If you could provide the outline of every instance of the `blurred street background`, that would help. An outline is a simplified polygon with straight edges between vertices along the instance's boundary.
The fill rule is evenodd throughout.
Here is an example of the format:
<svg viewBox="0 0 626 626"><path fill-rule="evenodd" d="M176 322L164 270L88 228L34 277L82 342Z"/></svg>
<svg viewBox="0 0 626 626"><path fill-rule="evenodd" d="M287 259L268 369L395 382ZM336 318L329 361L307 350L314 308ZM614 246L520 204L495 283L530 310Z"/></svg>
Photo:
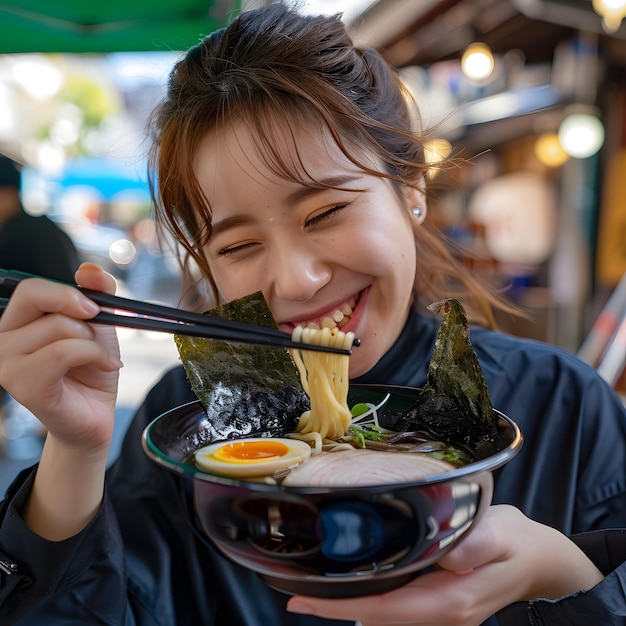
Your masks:
<svg viewBox="0 0 626 626"><path fill-rule="evenodd" d="M428 212L438 227L454 240L475 272L494 284L531 316L528 321L497 320L504 331L559 345L593 365L620 394L626 395L626 30L626 0L395 0L302 0L297 4L310 13L340 13L355 41L375 48L392 64L420 110L424 126L432 129L424 146L434 190ZM117 278L122 296L176 305L179 298L178 268L168 243L157 243L146 171L148 116L163 95L168 73L179 56L202 37L231 20L236 13L273 0L188 0L184 5L137 0L127 3L86 3L79 0L7 0L0 5L0 151L22 166L22 200L28 213L48 215L70 235L83 259L98 262ZM172 337L122 330L120 334L124 362L113 456L131 415L151 385L178 359ZM15 415L0 421L0 488L4 488L19 469L37 460L39 442L34 422ZM450 157L452 167L440 167Z"/></svg>

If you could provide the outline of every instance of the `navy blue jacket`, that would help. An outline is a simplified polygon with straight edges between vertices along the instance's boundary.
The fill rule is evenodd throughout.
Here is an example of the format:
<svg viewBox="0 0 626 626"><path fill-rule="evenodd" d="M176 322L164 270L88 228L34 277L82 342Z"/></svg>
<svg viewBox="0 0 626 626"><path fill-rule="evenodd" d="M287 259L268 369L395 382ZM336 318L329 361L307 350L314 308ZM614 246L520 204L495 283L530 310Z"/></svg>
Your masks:
<svg viewBox="0 0 626 626"><path fill-rule="evenodd" d="M164 411L195 399L180 366L166 374L147 397L131 425L118 460L108 472L104 505L88 527L76 536L57 544L40 538L25 527L19 514L29 493L34 472L27 470L14 482L0 508L0 625L103 624L154 626L218 625L237 626L310 626L334 623L304 616L290 615L284 609L287 597L266 587L257 576L223 559L197 530L188 512L188 484L146 458L139 443L143 427ZM519 423L526 441L518 456L495 473L494 502L515 504L529 516L569 534L586 533L574 538L608 577L593 589L558 601L537 601L512 605L487 622L490 626L626 624L626 532L616 531L588 533L599 529L626 528L626 411L616 395L593 370L562 349L474 327L471 338L488 383L493 405ZM427 368L439 324L439 320L414 313L394 347L372 371L355 381L421 387L425 382Z"/></svg>

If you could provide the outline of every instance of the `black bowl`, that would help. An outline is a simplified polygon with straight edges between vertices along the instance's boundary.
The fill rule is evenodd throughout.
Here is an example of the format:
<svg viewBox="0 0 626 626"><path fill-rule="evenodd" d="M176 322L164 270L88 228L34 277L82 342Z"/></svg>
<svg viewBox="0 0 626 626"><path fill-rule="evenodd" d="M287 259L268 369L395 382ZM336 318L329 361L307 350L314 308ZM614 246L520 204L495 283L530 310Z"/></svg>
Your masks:
<svg viewBox="0 0 626 626"><path fill-rule="evenodd" d="M153 461L193 481L196 508L205 532L223 554L235 562L260 574L268 585L285 593L337 597L358 596L385 592L406 583L448 551L477 521L491 502L493 487L492 471L513 459L523 443L517 424L497 411L499 434L483 459L458 468L413 482L363 487L286 487L213 475L195 466L191 457L198 448L209 444L207 415L199 401L169 411L156 419L144 430L143 448ZM415 389L380 385L354 386L349 391L349 406L360 402L378 404L388 393L391 397L378 412L380 423L409 409L419 392Z"/></svg>

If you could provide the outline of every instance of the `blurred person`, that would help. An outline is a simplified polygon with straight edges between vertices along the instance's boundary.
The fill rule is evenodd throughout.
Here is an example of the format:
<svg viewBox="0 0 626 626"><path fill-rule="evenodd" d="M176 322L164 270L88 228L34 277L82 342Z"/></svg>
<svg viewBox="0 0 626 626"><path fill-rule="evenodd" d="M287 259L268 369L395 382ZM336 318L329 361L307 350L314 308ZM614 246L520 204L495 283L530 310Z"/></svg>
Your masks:
<svg viewBox="0 0 626 626"><path fill-rule="evenodd" d="M49 278L70 282L74 281L74 274L79 264L79 257L73 242L67 233L45 215L35 216L26 212L21 201L21 175L16 163L5 155L0 155L0 268L16 270Z"/></svg>
<svg viewBox="0 0 626 626"><path fill-rule="evenodd" d="M79 261L79 256L72 240L62 229L46 216L34 216L26 212L21 201L21 173L16 163L8 157L0 154L0 268L16 270L72 283ZM33 419L29 412L14 402L0 387L0 442L5 453L10 456L21 458L34 458L40 450L42 429L38 421ZM0 296L9 296L0 287Z"/></svg>

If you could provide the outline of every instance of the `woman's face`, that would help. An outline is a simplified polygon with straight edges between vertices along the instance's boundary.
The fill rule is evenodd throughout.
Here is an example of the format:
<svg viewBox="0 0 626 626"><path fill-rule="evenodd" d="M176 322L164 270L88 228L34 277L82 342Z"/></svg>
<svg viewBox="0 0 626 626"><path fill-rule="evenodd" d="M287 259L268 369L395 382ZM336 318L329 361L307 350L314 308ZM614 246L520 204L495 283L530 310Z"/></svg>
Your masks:
<svg viewBox="0 0 626 626"><path fill-rule="evenodd" d="M261 290L280 329L291 334L293 327L311 322L321 325L337 319L342 330L354 332L362 341L350 357L350 376L355 377L370 370L396 340L406 320L411 302L416 268L416 253L409 212L388 180L364 173L347 159L333 141L322 133L298 131L293 141L288 133L277 133L281 153L288 163L300 163L311 178L311 185L286 180L267 165L249 132L240 127L205 137L196 154L197 177L213 209L212 234L204 252L221 296L226 302ZM410 207L423 200L413 189L407 199ZM341 190L320 187L314 180L338 186Z"/></svg>

